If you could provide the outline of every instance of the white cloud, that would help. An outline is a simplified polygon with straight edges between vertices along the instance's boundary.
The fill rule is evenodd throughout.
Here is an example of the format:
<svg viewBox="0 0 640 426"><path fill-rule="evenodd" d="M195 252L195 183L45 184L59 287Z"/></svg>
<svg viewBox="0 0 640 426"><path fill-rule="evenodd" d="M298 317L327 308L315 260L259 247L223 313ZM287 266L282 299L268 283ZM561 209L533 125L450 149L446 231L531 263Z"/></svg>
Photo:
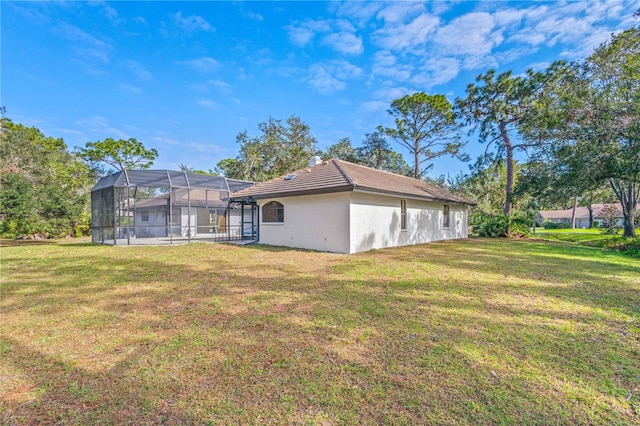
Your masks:
<svg viewBox="0 0 640 426"><path fill-rule="evenodd" d="M421 73L415 76L412 80L413 83L428 89L437 85L446 83L454 79L460 71L461 65L458 59L450 57L435 57L426 60L421 68Z"/></svg>
<svg viewBox="0 0 640 426"><path fill-rule="evenodd" d="M110 125L106 117L98 116L94 116L79 120L75 123L80 127L94 134L94 137L101 139L108 137L127 139L131 137L129 134L121 130Z"/></svg>
<svg viewBox="0 0 640 426"><path fill-rule="evenodd" d="M202 84L194 85L195 89L201 92L208 92L212 88L219 92L220 94L227 95L231 94L231 87L228 83L218 80L211 79Z"/></svg>
<svg viewBox="0 0 640 426"><path fill-rule="evenodd" d="M86 32L75 26L63 23L53 31L55 33L73 42L78 44L73 48L83 56L90 56L98 59L105 63L109 61L108 53L111 49L111 45L108 43Z"/></svg>
<svg viewBox="0 0 640 426"><path fill-rule="evenodd" d="M294 44L298 46L304 46L308 44L312 40L315 35L315 31L309 28L305 27L297 27L291 26L288 27L289 35L289 40Z"/></svg>
<svg viewBox="0 0 640 426"><path fill-rule="evenodd" d="M515 47L501 51L496 52L493 56L498 63L504 64L512 62L524 56L535 53L538 49L537 47L525 46L521 46L519 47Z"/></svg>
<svg viewBox="0 0 640 426"><path fill-rule="evenodd" d="M599 1L595 0L590 2L575 2L559 3L554 6L546 6L533 7L526 9L523 21L525 26L509 37L507 41L516 43L520 42L535 46L547 45L552 47L557 46L564 48L563 55L570 58L586 56L601 42L607 39L613 30L607 26L607 20L622 20L628 11L623 0L609 0Z"/></svg>
<svg viewBox="0 0 640 426"><path fill-rule="evenodd" d="M176 64L185 65L203 73L211 72L219 67L219 62L212 58L208 57L202 57L186 61L178 61Z"/></svg>
<svg viewBox="0 0 640 426"><path fill-rule="evenodd" d="M493 14L493 18L495 23L497 27L512 26L519 25L522 21L526 13L526 9L515 10L517 9L509 9L499 10Z"/></svg>
<svg viewBox="0 0 640 426"><path fill-rule="evenodd" d="M160 144L169 145L179 145L180 141L176 139L159 135L157 136L152 136L150 139L155 142Z"/></svg>
<svg viewBox="0 0 640 426"><path fill-rule="evenodd" d="M119 89L130 93L137 94L143 92L143 89L137 86L126 83L119 82L116 85Z"/></svg>
<svg viewBox="0 0 640 426"><path fill-rule="evenodd" d="M99 7L103 15L110 21L114 24L118 24L123 21L118 18L118 14L117 10L105 1L91 1L87 2L90 6Z"/></svg>
<svg viewBox="0 0 640 426"><path fill-rule="evenodd" d="M187 16L183 16L181 10L175 14L171 16L175 24L181 29L189 33L197 31L201 31L210 32L215 31L215 28L205 19L200 16L196 15Z"/></svg>
<svg viewBox="0 0 640 426"><path fill-rule="evenodd" d="M386 49L393 50L410 50L423 45L428 41L429 37L439 24L439 18L428 14L421 14L410 22L406 24L400 23L392 25L388 25L375 31L372 37L375 43Z"/></svg>
<svg viewBox="0 0 640 426"><path fill-rule="evenodd" d="M143 81L149 81L153 80L153 76L151 72L145 69L143 66L136 62L131 60L127 60L123 62L137 77L139 79Z"/></svg>
<svg viewBox="0 0 640 426"><path fill-rule="evenodd" d="M495 23L493 18L489 13L480 12L478 13L470 13L454 19L451 23L438 29L435 39L435 43L439 46L441 51L456 55L482 55L490 53L494 47L502 42L503 38L501 31L493 31L495 27Z"/></svg>
<svg viewBox="0 0 640 426"><path fill-rule="evenodd" d="M388 109L390 105L388 102L380 101L365 101L360 104L360 110L367 113L377 113L384 112Z"/></svg>
<svg viewBox="0 0 640 426"><path fill-rule="evenodd" d="M361 38L355 34L356 30L352 23L344 19L338 19L336 20L309 20L302 22L297 22L287 27L290 41L295 45L302 47L309 45L318 34L325 34L321 40L321 44L330 46L334 50L339 53L353 55L363 53L363 43Z"/></svg>
<svg viewBox="0 0 640 426"><path fill-rule="evenodd" d="M202 98L197 101L197 104L205 108L214 110L219 108L219 104L213 100L205 98Z"/></svg>
<svg viewBox="0 0 640 426"><path fill-rule="evenodd" d="M375 75L389 77L399 81L404 81L410 78L412 71L412 66L408 64L398 64L397 59L391 52L384 50L382 51L378 51L374 56L374 62L372 66L372 73Z"/></svg>
<svg viewBox="0 0 640 426"><path fill-rule="evenodd" d="M251 19L262 22L264 19L264 17L260 14L255 13L250 11L250 12L247 13L247 16Z"/></svg>
<svg viewBox="0 0 640 426"><path fill-rule="evenodd" d="M300 46L304 46L311 42L315 35L320 32L328 32L332 29L329 21L323 20L313 21L315 20L307 20L303 22L296 22L286 27L288 31L290 41L294 44Z"/></svg>
<svg viewBox="0 0 640 426"><path fill-rule="evenodd" d="M331 2L329 5L329 9L336 13L337 16L344 17L356 22L361 26L367 23L384 5L384 3L380 2L350 1L343 2Z"/></svg>
<svg viewBox="0 0 640 426"><path fill-rule="evenodd" d="M401 24L408 20L412 20L416 17L425 13L425 8L423 4L416 2L394 2L380 11L376 16L377 19L385 21L386 23Z"/></svg>
<svg viewBox="0 0 640 426"><path fill-rule="evenodd" d="M394 87L393 82L390 87L384 87L377 90L372 93L373 98L388 102L387 103L388 107L393 100L401 98L410 93L414 93L414 91L404 87Z"/></svg>
<svg viewBox="0 0 640 426"><path fill-rule="evenodd" d="M520 42L528 44L532 46L538 46L544 43L546 39L545 35L543 33L535 31L534 29L523 29L507 39L507 42Z"/></svg>
<svg viewBox="0 0 640 426"><path fill-rule="evenodd" d="M344 32L334 33L330 34L324 37L322 43L330 46L338 52L353 55L363 53L363 44L361 38L351 33L342 31Z"/></svg>
<svg viewBox="0 0 640 426"><path fill-rule="evenodd" d="M362 73L362 69L343 60L335 60L331 61L314 64L308 69L307 77L303 80L308 84L317 92L325 94L331 94L345 89L347 80L359 77Z"/></svg>

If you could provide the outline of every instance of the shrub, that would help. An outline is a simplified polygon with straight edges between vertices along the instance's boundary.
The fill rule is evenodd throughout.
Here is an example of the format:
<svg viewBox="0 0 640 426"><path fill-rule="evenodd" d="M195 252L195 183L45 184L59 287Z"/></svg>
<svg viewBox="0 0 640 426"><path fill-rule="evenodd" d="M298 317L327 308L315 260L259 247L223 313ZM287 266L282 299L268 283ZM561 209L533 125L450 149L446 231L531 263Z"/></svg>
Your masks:
<svg viewBox="0 0 640 426"><path fill-rule="evenodd" d="M570 224L564 223L557 223L548 221L543 223L543 225L545 229L568 229L570 228Z"/></svg>
<svg viewBox="0 0 640 426"><path fill-rule="evenodd" d="M594 241L590 245L620 252L623 254L633 257L640 258L640 236L638 236L633 238L621 236Z"/></svg>
<svg viewBox="0 0 640 426"><path fill-rule="evenodd" d="M504 215L497 215L495 216L487 216L480 220L476 228L476 230L479 236L490 237L494 238L503 237L507 236L508 221L508 217Z"/></svg>
<svg viewBox="0 0 640 426"><path fill-rule="evenodd" d="M617 208L613 205L606 205L601 211L601 222L602 232L605 234L609 234L613 235L618 233L619 229L618 225L619 213Z"/></svg>
<svg viewBox="0 0 640 426"><path fill-rule="evenodd" d="M515 213L511 216L502 215L486 216L480 220L476 228L478 235L481 236L496 238L501 237L510 237L514 238L531 236L530 235L529 227L532 222L528 216L521 214Z"/></svg>

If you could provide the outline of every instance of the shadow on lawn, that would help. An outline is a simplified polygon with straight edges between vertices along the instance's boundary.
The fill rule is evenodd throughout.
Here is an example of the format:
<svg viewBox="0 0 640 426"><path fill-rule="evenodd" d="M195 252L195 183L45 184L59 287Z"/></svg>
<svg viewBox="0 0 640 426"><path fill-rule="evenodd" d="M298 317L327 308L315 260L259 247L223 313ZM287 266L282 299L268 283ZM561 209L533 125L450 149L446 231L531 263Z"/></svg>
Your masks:
<svg viewBox="0 0 640 426"><path fill-rule="evenodd" d="M635 273L638 268L608 262L604 259L573 258L569 269L542 250L506 257L495 253L505 245L465 243L455 248L456 259L448 242L353 256L340 256L270 247L203 247L188 251L176 247L148 256L145 249L83 250L83 257L71 256L59 248L47 255L48 270L33 264L31 259L12 258L12 277L3 290L3 315L40 316L35 334L51 331L70 317L68 340L75 341L77 359L88 362L110 356L118 362L93 373L63 359L56 345L40 352L15 337L7 339L2 359L44 391L30 404L1 401L19 423L32 414L44 422L153 423L194 424L208 420L229 423L252 421L292 422L301 407L352 423L449 422L462 418L471 423L527 422L552 423L589 423L594 400L599 404L600 418L619 423L635 419L632 414L619 411L625 396L619 392L636 387L638 346L631 335L615 335L622 322L608 315L617 310L640 319L638 286L631 286L619 275ZM505 294L534 298L536 294L607 311L603 318L577 310L572 313L517 305L491 304ZM81 340L92 335L102 342L121 341L112 350L86 345ZM447 282L446 269L469 270L468 278ZM421 268L434 265L446 272L443 278L423 273ZM405 279L394 275L398 270L422 272L420 279ZM380 273L379 280L356 276L369 268ZM200 264L184 258L186 252L206 256ZM488 282L477 279L483 274L506 279ZM526 284L507 282L513 276L528 280ZM111 314L86 322L96 312ZM596 278L608 280L606 286L595 282ZM314 419L301 414L300 423Z"/></svg>
<svg viewBox="0 0 640 426"><path fill-rule="evenodd" d="M19 404L11 403L10 394L0 398L3 408L0 412L0 421L4 424L90 424L106 415L106 419L109 423L130 424L150 423L159 424L197 424L202 420L193 418L177 410L170 404L171 398L150 400L142 398L139 391L144 383L135 383L135 378L126 373L129 369L131 362L140 352L132 355L113 367L95 374L76 366L70 361L63 361L58 355L48 356L39 351L34 350L14 339L3 339L2 348L4 363L9 364L27 378L25 388L39 395Z"/></svg>

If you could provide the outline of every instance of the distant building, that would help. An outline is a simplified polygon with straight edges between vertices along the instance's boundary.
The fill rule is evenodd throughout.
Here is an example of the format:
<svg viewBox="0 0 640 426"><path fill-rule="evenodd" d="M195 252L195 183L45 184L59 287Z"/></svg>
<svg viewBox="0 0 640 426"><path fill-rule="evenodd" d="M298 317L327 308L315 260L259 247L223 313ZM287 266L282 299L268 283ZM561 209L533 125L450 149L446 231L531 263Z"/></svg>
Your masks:
<svg viewBox="0 0 640 426"><path fill-rule="evenodd" d="M571 225L573 209L572 208L564 210L540 210L536 217L536 222L538 225L542 225L546 222ZM614 203L612 204L593 204L592 206L594 223L602 220L602 211L605 206L615 206L618 212L619 226L623 226L623 215L621 203ZM588 228L589 224L589 212L587 207L580 206L576 208L575 216L576 224L575 223L576 228ZM640 208L639 204L636 209Z"/></svg>

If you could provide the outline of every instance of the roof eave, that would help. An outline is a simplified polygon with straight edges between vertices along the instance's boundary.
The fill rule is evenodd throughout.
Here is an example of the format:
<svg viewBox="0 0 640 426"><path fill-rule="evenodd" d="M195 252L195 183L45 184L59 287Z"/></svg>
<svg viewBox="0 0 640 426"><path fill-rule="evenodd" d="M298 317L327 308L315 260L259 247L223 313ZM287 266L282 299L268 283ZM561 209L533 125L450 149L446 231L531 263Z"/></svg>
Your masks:
<svg viewBox="0 0 640 426"><path fill-rule="evenodd" d="M309 190L287 191L274 192L242 195L236 195L232 194L230 198L231 201L245 199L250 197L255 200L261 199L282 198L297 196L312 195L317 195L327 193L332 193L354 191L354 185L342 185L344 186L339 186L327 188L313 189Z"/></svg>
<svg viewBox="0 0 640 426"><path fill-rule="evenodd" d="M358 192L369 193L374 193L386 195L392 195L401 197L414 199L428 201L432 201L454 203L473 205L477 205L478 204L469 201L465 201L431 196L423 196L415 194L410 194L406 193L387 190L383 190L376 188L369 188L361 186L354 190Z"/></svg>

